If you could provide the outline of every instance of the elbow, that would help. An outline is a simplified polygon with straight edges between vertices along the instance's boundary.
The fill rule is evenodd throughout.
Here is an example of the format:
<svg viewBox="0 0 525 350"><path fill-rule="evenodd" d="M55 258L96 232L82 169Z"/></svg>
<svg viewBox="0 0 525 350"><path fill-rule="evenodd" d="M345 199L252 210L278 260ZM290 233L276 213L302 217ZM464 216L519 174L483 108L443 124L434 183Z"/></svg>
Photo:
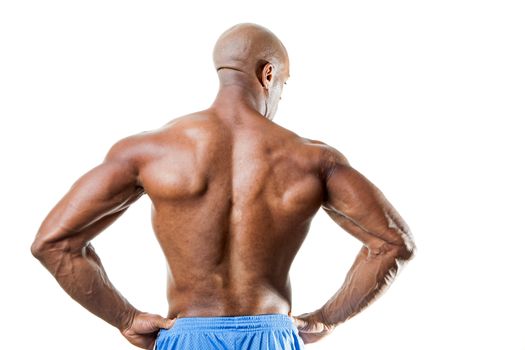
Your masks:
<svg viewBox="0 0 525 350"><path fill-rule="evenodd" d="M375 249L371 249L376 251L376 254L387 254L392 257L394 257L396 261L404 263L413 259L415 255L416 249L415 243L410 234L404 234L406 235L399 236L399 240L395 242L382 242L380 246Z"/></svg>
<svg viewBox="0 0 525 350"><path fill-rule="evenodd" d="M403 261L404 263L413 259L415 255L415 245L411 245L410 247L404 246L400 249L398 255L398 259Z"/></svg>
<svg viewBox="0 0 525 350"><path fill-rule="evenodd" d="M405 262L413 259L415 252L415 245L413 241L397 242L393 242L379 241L367 245L371 256L376 256L387 257L392 258L399 262Z"/></svg>
<svg viewBox="0 0 525 350"><path fill-rule="evenodd" d="M32 256L41 261L43 260L45 255L46 249L46 245L44 241L44 240L36 238L33 242L30 248Z"/></svg>
<svg viewBox="0 0 525 350"><path fill-rule="evenodd" d="M398 247L397 252L398 259L403 261L406 262L412 260L414 257L417 249L414 241L411 234L409 233L403 236L403 244Z"/></svg>
<svg viewBox="0 0 525 350"><path fill-rule="evenodd" d="M32 244L30 250L31 250L31 254L45 266L51 265L52 261L56 260L56 256L61 256L65 253L71 252L71 248L69 242L65 240L58 242L49 241L44 238L39 238L37 237Z"/></svg>

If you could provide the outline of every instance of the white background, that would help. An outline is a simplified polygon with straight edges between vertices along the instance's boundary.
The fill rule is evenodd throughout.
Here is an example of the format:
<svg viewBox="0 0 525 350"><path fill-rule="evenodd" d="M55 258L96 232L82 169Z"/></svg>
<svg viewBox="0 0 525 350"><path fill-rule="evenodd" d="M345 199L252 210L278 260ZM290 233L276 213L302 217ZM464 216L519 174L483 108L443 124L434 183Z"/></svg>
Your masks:
<svg viewBox="0 0 525 350"><path fill-rule="evenodd" d="M351 164L379 187L407 221L415 236L419 252L381 299L309 349L525 349L524 322L524 180L525 54L525 11L521 1L421 1L302 2L246 1L88 1L2 1L0 5L0 94L2 185L0 247L2 349L133 349L116 330L80 307L61 290L50 274L30 254L29 247L42 219L78 177L99 163L111 145L122 137L158 127L173 118L209 106L218 86L211 60L212 45L223 30L238 22L256 22L273 30L287 46L291 61L291 77L274 121L306 137L322 140L344 152ZM143 197L93 242L113 283L137 307L148 312L165 313L165 264L149 223L149 198ZM323 304L340 286L361 244L343 231L320 210L292 267L293 315L311 311Z"/></svg>

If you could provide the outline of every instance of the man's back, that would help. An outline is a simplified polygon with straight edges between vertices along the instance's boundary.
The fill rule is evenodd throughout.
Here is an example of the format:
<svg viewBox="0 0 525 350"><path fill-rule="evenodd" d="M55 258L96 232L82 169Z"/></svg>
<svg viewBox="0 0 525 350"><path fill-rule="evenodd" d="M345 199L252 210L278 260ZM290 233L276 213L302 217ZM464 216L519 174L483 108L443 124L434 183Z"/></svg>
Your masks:
<svg viewBox="0 0 525 350"><path fill-rule="evenodd" d="M138 135L136 142L128 141L127 147L138 150L136 156L140 157L139 179L144 190L151 199L153 227L167 259L170 271L168 290L170 306L169 317L261 314L270 313L289 313L291 309L291 293L288 275L291 263L307 233L311 219L322 203L323 193L321 161L323 152L323 146L300 137L259 115L241 116L224 115L212 109L176 119L157 131Z"/></svg>
<svg viewBox="0 0 525 350"><path fill-rule="evenodd" d="M240 24L229 29L217 40L213 57L220 84L217 97L209 109L177 119L156 130L124 138L113 145L102 163L79 178L43 221L31 248L32 252L54 276L68 294L87 309L114 326L133 344L151 350L156 344L159 350L232 348L237 349L302 349L304 344L319 341L340 324L359 313L386 289L401 265L413 256L414 246L408 226L378 188L350 165L344 155L322 142L304 139L272 122L289 72L288 54L281 41L268 30L255 24ZM146 192L152 200L153 227L168 262L168 318L138 310L112 286L90 241L109 226L135 201ZM288 274L292 262L307 233L312 218L321 206L334 221L363 244L341 288L318 310L295 317L291 311L291 290Z"/></svg>

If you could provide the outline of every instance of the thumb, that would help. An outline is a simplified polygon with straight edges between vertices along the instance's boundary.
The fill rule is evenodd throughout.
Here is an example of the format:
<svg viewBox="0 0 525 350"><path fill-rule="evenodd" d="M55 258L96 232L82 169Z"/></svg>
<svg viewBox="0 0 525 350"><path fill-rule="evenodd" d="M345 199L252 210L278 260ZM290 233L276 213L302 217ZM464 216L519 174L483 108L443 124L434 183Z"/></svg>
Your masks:
<svg viewBox="0 0 525 350"><path fill-rule="evenodd" d="M293 324L300 330L308 327L308 322L305 321L294 316L290 316L292 317Z"/></svg>
<svg viewBox="0 0 525 350"><path fill-rule="evenodd" d="M300 331L304 333L319 333L323 331L325 326L321 323L317 321L306 318L307 319L302 319L295 317L293 317L294 321L294 323L298 329ZM301 315L297 317L301 317L303 315Z"/></svg>
<svg viewBox="0 0 525 350"><path fill-rule="evenodd" d="M167 329L172 327L175 322L175 319L170 319L159 316L156 321L156 325L157 327Z"/></svg>

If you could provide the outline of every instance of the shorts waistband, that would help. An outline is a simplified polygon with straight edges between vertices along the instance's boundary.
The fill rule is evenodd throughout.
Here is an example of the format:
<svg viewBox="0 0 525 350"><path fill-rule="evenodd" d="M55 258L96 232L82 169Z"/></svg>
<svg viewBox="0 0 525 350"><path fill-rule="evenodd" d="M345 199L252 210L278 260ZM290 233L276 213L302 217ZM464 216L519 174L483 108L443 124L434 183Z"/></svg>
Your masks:
<svg viewBox="0 0 525 350"><path fill-rule="evenodd" d="M242 330L253 331L257 329L273 329L277 328L294 329L294 325L291 318L287 315L283 314L263 314L259 315L233 316L205 317L186 317L178 318L173 326L167 331L181 331L185 330L214 331L214 330L221 331L227 330L244 331Z"/></svg>

